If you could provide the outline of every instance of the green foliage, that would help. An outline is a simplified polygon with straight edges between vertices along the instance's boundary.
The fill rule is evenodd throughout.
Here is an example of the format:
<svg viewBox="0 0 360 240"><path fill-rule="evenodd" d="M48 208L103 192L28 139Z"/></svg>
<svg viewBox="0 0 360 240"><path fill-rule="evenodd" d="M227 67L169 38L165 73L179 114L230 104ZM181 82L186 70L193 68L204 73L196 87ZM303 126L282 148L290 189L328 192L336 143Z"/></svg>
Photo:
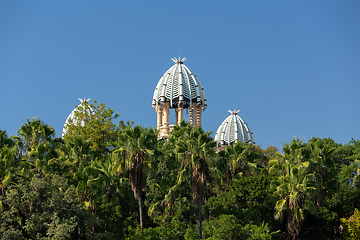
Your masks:
<svg viewBox="0 0 360 240"><path fill-rule="evenodd" d="M232 215L236 217L241 223L246 223L253 222L260 224L266 219L270 223L274 212L270 202L273 201L267 197L271 194L270 189L270 183L273 178L271 175L266 174L266 172L262 171L263 174L240 178L236 181L233 182L229 191L220 193L213 197L209 198L205 206L210 212L212 217L218 217L223 214Z"/></svg>
<svg viewBox="0 0 360 240"><path fill-rule="evenodd" d="M235 216L231 215L220 215L219 218L205 222L204 227L204 239L213 239L211 240L219 239L248 240L270 240L277 232L271 233L267 224L261 223L260 225L248 224L242 226L236 218Z"/></svg>
<svg viewBox="0 0 360 240"><path fill-rule="evenodd" d="M204 239L246 239L244 238L244 234L242 231L242 227L238 222L236 218L232 215L220 215L218 219L210 220L204 223Z"/></svg>
<svg viewBox="0 0 360 240"><path fill-rule="evenodd" d="M314 204L315 195L319 189L315 187L316 178L316 174L309 172L310 162L306 161L306 150L305 145L302 141L295 139L289 144L284 144L283 150L284 154L276 154L278 158L268 162L269 173L274 174L276 177L272 183L272 191L277 200L275 207L275 219L286 219L287 223L286 227L288 232L292 237L296 237L300 235L302 222L304 219L305 210L315 213L316 212L316 208Z"/></svg>
<svg viewBox="0 0 360 240"><path fill-rule="evenodd" d="M175 126L169 138L158 140L156 131L138 126L125 125L122 121L113 123L119 116L102 104L80 105L76 116L78 121L68 124L68 134L62 139L56 139L54 129L38 119L29 120L19 129L18 136L8 137L5 131L0 131L0 239L197 239L201 237L206 239L325 239L358 238L358 210L360 206L360 140L352 140L346 145L339 144L329 138L313 138L306 142L295 139L284 146L281 154L272 146L264 150L257 146L238 142L218 152L210 133L184 122ZM92 108L91 112L81 111L83 107Z"/></svg>
<svg viewBox="0 0 360 240"><path fill-rule="evenodd" d="M191 171L191 185L194 202L198 209L197 219L198 225L198 235L200 239L202 236L202 205L204 202L207 190L207 185L209 177L209 160L215 153L216 144L210 136L211 132L204 132L203 129L182 121L179 126L177 123L171 133L169 141L174 147L175 153L179 159L181 159L184 166L178 175L177 183L171 190L181 185L185 179L184 174ZM171 191L167 194L170 195Z"/></svg>
<svg viewBox="0 0 360 240"><path fill-rule="evenodd" d="M0 131L0 195L4 195L5 188L11 183L12 174L17 166L16 155L16 149L13 145L15 144L12 140L8 138L5 131ZM2 205L0 201L0 212L2 209Z"/></svg>
<svg viewBox="0 0 360 240"><path fill-rule="evenodd" d="M355 207L354 214L349 217L348 219L344 218L341 219L341 221L345 226L347 232L347 236L346 239L359 239L360 237L360 213L358 209L356 208Z"/></svg>
<svg viewBox="0 0 360 240"><path fill-rule="evenodd" d="M157 136L157 132L153 128L147 129L137 125L136 127L129 126L119 133L119 149L112 154L112 158L118 161L118 171L123 172L128 171L129 175L128 179L135 198L138 200L140 226L143 227L143 208L142 191L146 185L146 176L151 168L150 159L154 152L154 147L156 146Z"/></svg>
<svg viewBox="0 0 360 240"><path fill-rule="evenodd" d="M55 134L55 130L50 126L44 123L40 120L34 117L33 121L27 120L27 123L20 127L18 132L18 136L15 143L18 147L18 159L22 159L27 160L27 164L31 167L31 170L39 173L40 175L48 173L52 171L51 167L48 163L50 160L57 157L56 149L57 145L56 141L54 139Z"/></svg>
<svg viewBox="0 0 360 240"><path fill-rule="evenodd" d="M189 235L190 231L194 234L194 230L188 222L192 213L196 212L189 203L182 203L176 202L174 207L166 209L166 214L162 215L155 219L159 226L154 227L150 227L145 229L137 228L129 228L129 233L126 238L127 239L171 239L175 240L180 239L186 239L186 235ZM196 231L195 234L197 236Z"/></svg>
<svg viewBox="0 0 360 240"><path fill-rule="evenodd" d="M120 117L119 113L115 113L111 108L106 108L106 105L103 103L97 104L96 100L92 105L85 101L80 104L76 109L74 119L66 126L67 130L67 133L64 137L65 140L73 136L80 136L81 138L89 140L90 144L90 150L94 153L96 157L102 158L106 158L106 154L110 153L116 144L118 134L120 130L126 127L125 123L123 121L119 121L118 124L113 123L113 121Z"/></svg>
<svg viewBox="0 0 360 240"><path fill-rule="evenodd" d="M309 224L311 228L317 227L318 228L322 228L322 232L318 233L324 236L329 239L337 239L341 238L341 232L343 231L341 226L342 224L340 220L342 218L348 217L354 210L356 208L360 209L360 195L359 186L352 186L352 180L354 175L356 172L357 165L352 164L348 166L343 166L341 170L337 173L337 177L339 184L337 191L330 196L325 198L324 205L318 211L318 217L311 222Z"/></svg>
<svg viewBox="0 0 360 240"><path fill-rule="evenodd" d="M8 230L10 230L11 235L18 235L19 238L38 238L67 239L72 237L81 235L90 237L93 233L85 231L91 226L95 227L98 223L94 225L95 222L90 214L82 205L79 198L76 197L75 188L67 183L65 179L57 175L50 175L45 178L41 178L37 175L34 175L29 182L25 180L20 180L18 184L8 191L4 200L4 210L0 216L1 222L0 234L1 238L6 238L10 237Z"/></svg>

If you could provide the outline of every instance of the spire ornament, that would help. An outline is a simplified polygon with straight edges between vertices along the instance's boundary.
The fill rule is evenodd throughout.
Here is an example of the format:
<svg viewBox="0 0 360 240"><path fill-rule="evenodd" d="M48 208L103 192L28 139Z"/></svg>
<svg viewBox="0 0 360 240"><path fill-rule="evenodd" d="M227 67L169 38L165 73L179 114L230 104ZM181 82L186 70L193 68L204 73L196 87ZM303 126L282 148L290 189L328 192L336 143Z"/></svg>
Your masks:
<svg viewBox="0 0 360 240"><path fill-rule="evenodd" d="M237 115L240 111L241 110L237 110L235 109L234 111L228 110L229 113L231 113L231 115Z"/></svg>
<svg viewBox="0 0 360 240"><path fill-rule="evenodd" d="M185 57L180 60L180 56L178 59L175 57L170 59L175 62L177 64L184 64L182 63L188 59Z"/></svg>
<svg viewBox="0 0 360 240"><path fill-rule="evenodd" d="M90 98L87 99L83 98L85 99L78 98L78 100L82 103L87 103L92 99Z"/></svg>

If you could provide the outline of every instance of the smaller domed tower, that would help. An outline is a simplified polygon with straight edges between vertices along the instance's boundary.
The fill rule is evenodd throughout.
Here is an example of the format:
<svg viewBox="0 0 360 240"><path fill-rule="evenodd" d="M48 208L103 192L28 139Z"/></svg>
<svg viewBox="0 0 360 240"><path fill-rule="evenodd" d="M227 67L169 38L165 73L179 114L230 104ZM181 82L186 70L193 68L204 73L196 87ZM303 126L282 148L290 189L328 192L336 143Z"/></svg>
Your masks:
<svg viewBox="0 0 360 240"><path fill-rule="evenodd" d="M173 125L170 125L169 120L170 109L175 109L175 119L176 123L180 123L183 118L183 112L185 108L190 116L190 123L195 126L202 127L202 112L206 109L207 105L204 90L201 84L195 75L183 64L186 58L181 59L172 58L175 63L172 67L168 69L160 79L156 87L153 95L152 104L153 109L157 112L157 128L159 131L159 138L166 137L172 129Z"/></svg>
<svg viewBox="0 0 360 240"><path fill-rule="evenodd" d="M237 113L241 111L235 109L234 111L228 111L232 114L226 118L221 124L218 129L215 135L215 139L214 139L217 143L219 147L220 150L222 150L228 145L230 145L235 142L240 141L244 143L248 143L255 144L253 136L253 134L247 124L239 117Z"/></svg>
<svg viewBox="0 0 360 240"><path fill-rule="evenodd" d="M68 131L67 126L70 122L76 125L79 123L75 120L75 113L79 111L84 111L89 115L94 113L93 109L90 107L88 103L91 99L89 98L85 100L86 99L79 99L81 103L80 106L77 107L70 113L65 122L62 133L62 137L67 134ZM85 122L85 120L81 120L80 123L81 126L84 126Z"/></svg>

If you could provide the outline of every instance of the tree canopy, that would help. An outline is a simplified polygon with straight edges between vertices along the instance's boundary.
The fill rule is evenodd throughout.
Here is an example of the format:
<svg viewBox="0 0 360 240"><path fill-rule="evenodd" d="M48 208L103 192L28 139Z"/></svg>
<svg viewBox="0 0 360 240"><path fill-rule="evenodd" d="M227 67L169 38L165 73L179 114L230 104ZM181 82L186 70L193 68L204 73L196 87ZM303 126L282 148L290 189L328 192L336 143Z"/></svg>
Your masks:
<svg viewBox="0 0 360 240"><path fill-rule="evenodd" d="M285 143L280 151L271 145L265 149L256 145L237 142L219 151L210 133L185 122L175 125L168 138L158 139L156 130L122 121L115 122L120 116L102 103L89 105L94 112L90 115L80 111L74 117L84 120L84 124L69 123L67 134L62 138L56 138L54 129L37 118L27 121L20 128L17 136L8 136L5 130L0 130L0 239L200 239L359 239L360 180L360 141L353 139L347 144L340 144L329 138L312 138L306 142L296 138L289 143Z"/></svg>

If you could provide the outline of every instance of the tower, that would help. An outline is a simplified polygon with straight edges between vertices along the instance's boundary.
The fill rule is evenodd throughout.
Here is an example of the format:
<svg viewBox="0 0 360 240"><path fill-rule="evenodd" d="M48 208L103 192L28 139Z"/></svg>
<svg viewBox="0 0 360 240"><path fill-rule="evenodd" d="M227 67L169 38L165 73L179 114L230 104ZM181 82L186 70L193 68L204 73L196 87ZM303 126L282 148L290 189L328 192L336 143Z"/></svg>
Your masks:
<svg viewBox="0 0 360 240"><path fill-rule="evenodd" d="M226 118L221 124L216 132L214 140L216 141L218 145L220 150L222 150L228 145L230 145L235 142L240 141L244 143L248 143L255 144L253 136L253 134L247 124L238 115L240 111L235 109L234 111L229 111L231 115Z"/></svg>
<svg viewBox="0 0 360 240"><path fill-rule="evenodd" d="M172 129L173 125L170 125L169 120L170 109L175 109L175 122L180 123L183 118L185 108L190 116L190 123L194 126L202 127L202 112L206 109L207 105L204 90L201 84L197 78L184 64L185 58L181 59L171 58L175 63L172 67L168 69L160 79L156 87L153 95L152 106L157 113L157 128L159 131L159 138L166 137Z"/></svg>

